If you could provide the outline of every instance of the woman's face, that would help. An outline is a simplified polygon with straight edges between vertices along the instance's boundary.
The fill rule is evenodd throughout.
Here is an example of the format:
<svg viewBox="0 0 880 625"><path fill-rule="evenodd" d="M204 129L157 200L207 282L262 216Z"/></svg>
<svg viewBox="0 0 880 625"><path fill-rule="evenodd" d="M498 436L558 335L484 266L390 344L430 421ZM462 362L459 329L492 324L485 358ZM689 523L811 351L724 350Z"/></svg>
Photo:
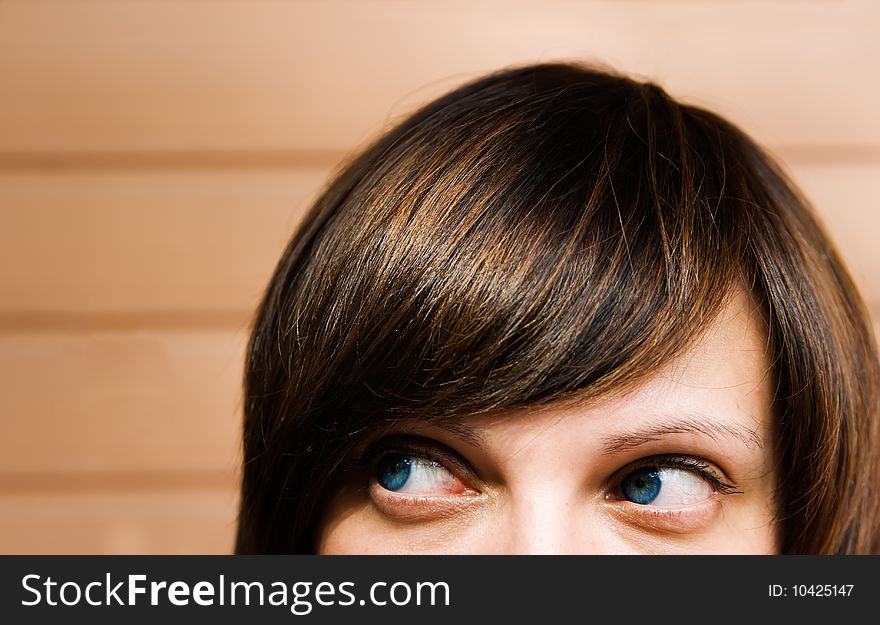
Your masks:
<svg viewBox="0 0 880 625"><path fill-rule="evenodd" d="M771 404L773 378L766 353L767 332L749 298L741 291L690 351L629 393L611 397L580 407L556 407L460 420L453 426L439 427L413 421L364 446L362 466L332 497L321 524L317 546L320 553L516 553L520 554L687 553L776 553L777 547L773 494L776 481Z"/></svg>

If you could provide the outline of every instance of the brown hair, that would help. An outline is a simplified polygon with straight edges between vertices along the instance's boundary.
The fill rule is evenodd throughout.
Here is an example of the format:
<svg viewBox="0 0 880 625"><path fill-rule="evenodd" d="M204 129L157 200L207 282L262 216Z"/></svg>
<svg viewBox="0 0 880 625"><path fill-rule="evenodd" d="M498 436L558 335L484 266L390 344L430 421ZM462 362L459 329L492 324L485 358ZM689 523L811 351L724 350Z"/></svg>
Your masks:
<svg viewBox="0 0 880 625"><path fill-rule="evenodd" d="M777 381L778 491L783 553L866 553L880 550L878 355L866 314L846 270L803 199L772 159L735 127L711 112L675 102L658 86L575 64L544 64L503 71L472 82L427 105L386 134L343 169L311 209L281 259L259 309L247 355L244 406L244 465L237 549L238 553L309 552L321 504L344 461L364 433L406 418L438 420L605 394L638 380L679 354L718 312L736 283L748 285L766 313Z"/></svg>

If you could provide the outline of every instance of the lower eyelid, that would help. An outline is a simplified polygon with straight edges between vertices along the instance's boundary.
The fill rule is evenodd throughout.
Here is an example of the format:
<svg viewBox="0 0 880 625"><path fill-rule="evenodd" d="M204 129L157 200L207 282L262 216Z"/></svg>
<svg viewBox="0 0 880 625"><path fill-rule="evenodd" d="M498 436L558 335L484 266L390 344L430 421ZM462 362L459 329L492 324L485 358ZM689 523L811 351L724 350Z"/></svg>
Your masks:
<svg viewBox="0 0 880 625"><path fill-rule="evenodd" d="M721 511L721 503L718 493L698 503L690 506L670 507L660 507L636 504L625 500L613 500L607 501L608 508L614 516L626 524L653 531L686 534L701 530L717 519Z"/></svg>
<svg viewBox="0 0 880 625"><path fill-rule="evenodd" d="M386 516L403 521L419 521L427 519L441 519L456 515L470 508L473 504L484 500L485 496L477 491L471 491L466 494L458 494L447 497L426 495L410 495L389 491L374 483L369 486L370 496L376 507Z"/></svg>

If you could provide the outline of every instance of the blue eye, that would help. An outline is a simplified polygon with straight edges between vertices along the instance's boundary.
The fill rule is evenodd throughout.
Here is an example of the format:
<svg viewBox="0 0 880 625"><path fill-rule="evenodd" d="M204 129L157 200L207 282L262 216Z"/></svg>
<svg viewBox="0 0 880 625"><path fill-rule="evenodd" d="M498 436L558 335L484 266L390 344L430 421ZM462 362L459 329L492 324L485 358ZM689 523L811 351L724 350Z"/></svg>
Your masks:
<svg viewBox="0 0 880 625"><path fill-rule="evenodd" d="M467 493L467 487L439 462L413 454L392 452L384 454L379 460L375 469L375 481L385 490L404 494L420 496L444 496Z"/></svg>
<svg viewBox="0 0 880 625"><path fill-rule="evenodd" d="M662 486L662 480L659 471L653 468L644 468L635 471L622 480L620 488L621 492L626 499L638 504L646 505L655 500L660 493Z"/></svg>
<svg viewBox="0 0 880 625"><path fill-rule="evenodd" d="M379 462L376 470L377 474L377 480L382 487L391 491L398 491L403 488L409 479L412 469L412 458L396 454L386 454Z"/></svg>
<svg viewBox="0 0 880 625"><path fill-rule="evenodd" d="M716 491L716 486L723 492L732 487L719 481L714 485L706 478L693 469L649 466L636 469L630 473L620 482L619 491L623 499L639 505L651 505L657 507L676 507L692 505L710 498Z"/></svg>

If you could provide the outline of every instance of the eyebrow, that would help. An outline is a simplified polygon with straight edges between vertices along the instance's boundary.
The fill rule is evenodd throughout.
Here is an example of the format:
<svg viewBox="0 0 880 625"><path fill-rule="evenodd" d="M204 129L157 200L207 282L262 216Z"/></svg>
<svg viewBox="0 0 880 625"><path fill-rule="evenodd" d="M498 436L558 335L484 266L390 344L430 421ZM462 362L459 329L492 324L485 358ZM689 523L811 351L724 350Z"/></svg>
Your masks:
<svg viewBox="0 0 880 625"><path fill-rule="evenodd" d="M604 437L601 453L605 455L611 455L631 450L673 434L694 434L715 440L724 439L732 439L749 448L764 448L764 442L755 430L741 424L727 424L700 412L691 411L686 416L661 423L655 424L631 431ZM478 428L458 421L438 421L431 424L478 448L483 448L485 440Z"/></svg>
<svg viewBox="0 0 880 625"><path fill-rule="evenodd" d="M724 423L705 415L697 413L691 413L685 417L635 430L603 438L603 454L609 455L624 452L658 440L665 436L676 434L693 434L710 438L714 440L725 439L733 439L750 448L763 448L763 441L756 431L744 425L739 424L735 425Z"/></svg>
<svg viewBox="0 0 880 625"><path fill-rule="evenodd" d="M449 421L447 422L439 421L430 424L453 435L477 448L482 448L484 445L484 438L478 429L463 423L455 421Z"/></svg>

